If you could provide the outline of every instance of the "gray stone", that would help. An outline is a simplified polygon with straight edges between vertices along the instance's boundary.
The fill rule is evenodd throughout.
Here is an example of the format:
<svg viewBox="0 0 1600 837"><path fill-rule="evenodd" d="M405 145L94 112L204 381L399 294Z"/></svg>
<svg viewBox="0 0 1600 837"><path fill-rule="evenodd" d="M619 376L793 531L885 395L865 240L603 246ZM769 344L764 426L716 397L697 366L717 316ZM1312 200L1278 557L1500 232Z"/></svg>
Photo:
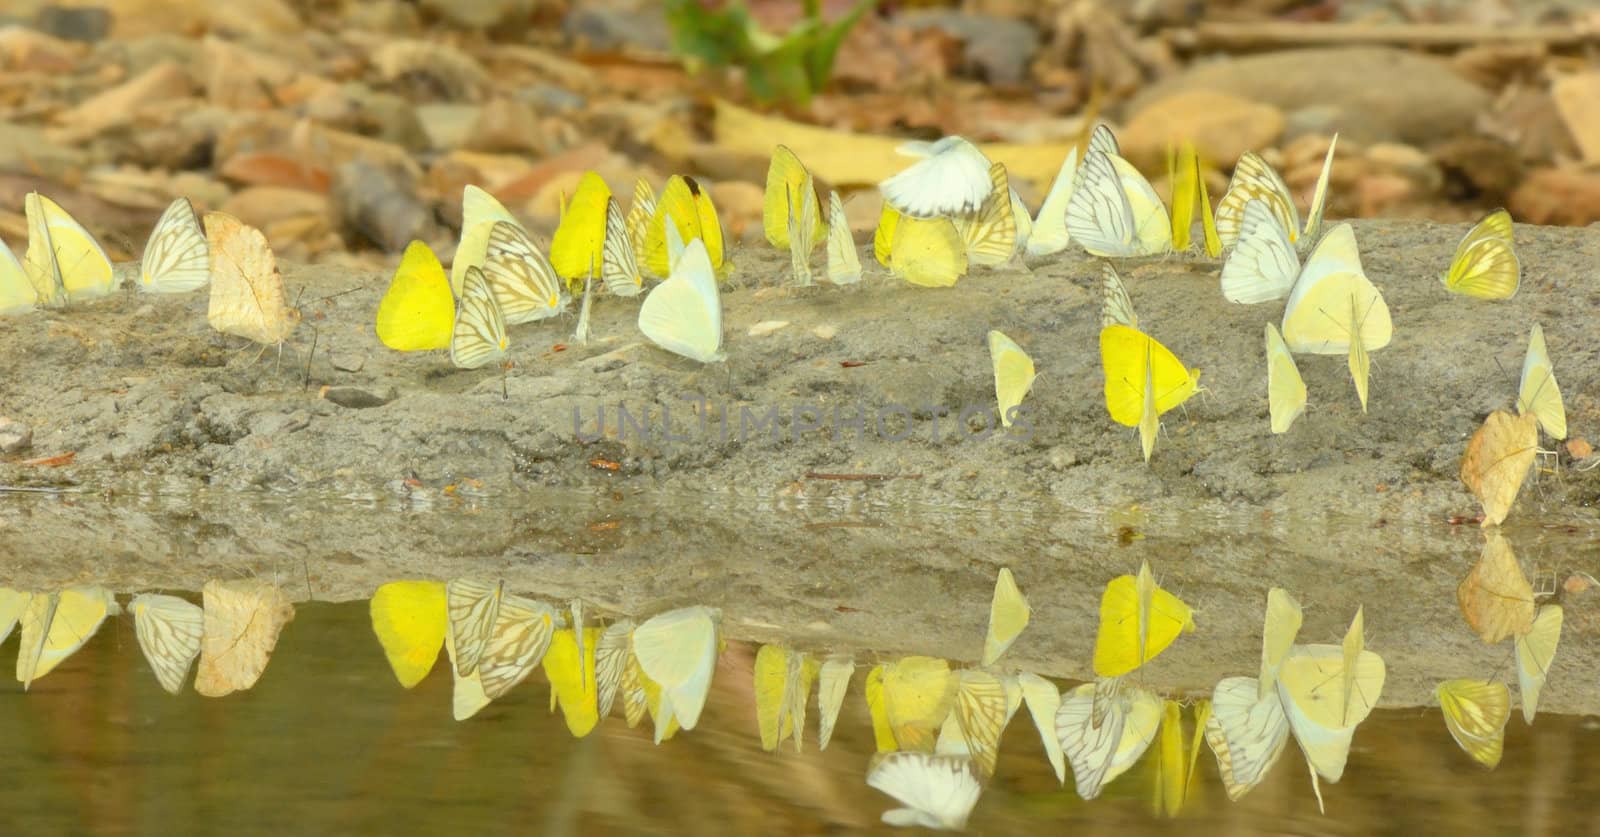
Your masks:
<svg viewBox="0 0 1600 837"><path fill-rule="evenodd" d="M32 437L32 430L27 424L8 418L0 417L0 453L11 454L24 450L31 445Z"/></svg>
<svg viewBox="0 0 1600 837"><path fill-rule="evenodd" d="M112 17L108 10L94 6L65 6L49 5L40 9L35 20L35 29L62 39L90 43L101 41L109 33L112 23Z"/></svg>
<svg viewBox="0 0 1600 837"><path fill-rule="evenodd" d="M989 82L999 84L1019 84L1027 78L1029 66L1038 47L1039 38L1037 30L1028 22L1016 19L954 12L908 12L897 17L897 24L915 30L935 28L963 41L966 63Z"/></svg>

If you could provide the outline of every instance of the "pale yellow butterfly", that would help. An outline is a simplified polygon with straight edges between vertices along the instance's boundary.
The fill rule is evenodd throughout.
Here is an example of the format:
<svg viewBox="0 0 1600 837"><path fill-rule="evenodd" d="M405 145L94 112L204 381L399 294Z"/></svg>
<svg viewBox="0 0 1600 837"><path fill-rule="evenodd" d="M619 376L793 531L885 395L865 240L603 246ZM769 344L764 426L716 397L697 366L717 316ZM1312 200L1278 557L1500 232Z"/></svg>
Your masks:
<svg viewBox="0 0 1600 837"><path fill-rule="evenodd" d="M826 749L831 738L856 666L852 658L840 655L832 655L821 664L818 681L819 749Z"/></svg>
<svg viewBox="0 0 1600 837"><path fill-rule="evenodd" d="M450 349L451 363L460 368L471 369L479 367L503 357L508 346L505 320L490 284L481 269L471 266L465 273L462 295L456 307Z"/></svg>
<svg viewBox="0 0 1600 837"><path fill-rule="evenodd" d="M1056 729L1056 719L1061 701L1061 692L1052 682L1030 672L1022 672L1018 675L1019 687L1040 737L1048 759L1060 783L1065 783L1065 763L1060 741Z"/></svg>
<svg viewBox="0 0 1600 837"><path fill-rule="evenodd" d="M1540 694L1545 683L1559 643L1564 617L1562 606L1552 604L1540 607L1530 630L1515 639L1515 653L1518 671L1520 703L1525 723L1532 724L1536 715Z"/></svg>
<svg viewBox="0 0 1600 837"><path fill-rule="evenodd" d="M1022 348L1010 338L998 330L991 330L988 334L988 343L991 357L998 411L1002 426L1011 427L1022 402L1030 390L1036 376L1032 360Z"/></svg>
<svg viewBox="0 0 1600 837"><path fill-rule="evenodd" d="M1030 619L1031 611L1027 600L1017 586L1013 573L1009 568L1002 567L997 575L991 605L988 627L981 664L986 667L994 664L1006 651L1026 627Z"/></svg>
<svg viewBox="0 0 1600 837"><path fill-rule="evenodd" d="M29 244L24 257L25 270L34 286L39 299L48 305L58 305L106 295L116 290L116 282L109 258L94 237L78 221L52 200L36 192L30 192L25 198L24 206L29 228Z"/></svg>
<svg viewBox="0 0 1600 837"><path fill-rule="evenodd" d="M211 267L209 247L205 233L192 205L187 198L179 197L172 202L159 218L148 240L141 262L141 270L138 286L143 292L176 293L195 290L209 283Z"/></svg>
<svg viewBox="0 0 1600 837"><path fill-rule="evenodd" d="M1528 348L1523 365L1517 403L1519 413L1536 415L1540 425L1547 435L1559 440L1567 438L1567 426L1564 405L1547 350L1541 326L1536 322L1531 329Z"/></svg>
<svg viewBox="0 0 1600 837"><path fill-rule="evenodd" d="M656 719L656 743L664 739L670 721L687 730L693 730L698 723L711 683L720 644L719 633L720 611L698 606L678 609L657 615L641 624L633 633L633 649L643 675L661 687L660 714Z"/></svg>
<svg viewBox="0 0 1600 837"><path fill-rule="evenodd" d="M451 289L458 298L462 295L466 268L483 266L487 252L491 230L497 222L506 222L516 225L521 225L513 214L488 192L474 185L464 186L462 199L463 217L460 240L451 267Z"/></svg>
<svg viewBox="0 0 1600 837"><path fill-rule="evenodd" d="M1268 322L1265 326L1269 412L1272 432L1276 434L1286 433L1306 408L1307 398L1307 389L1287 345L1275 326Z"/></svg>
<svg viewBox="0 0 1600 837"><path fill-rule="evenodd" d="M39 296L22 265L4 241L0 241L0 316L21 314L32 311Z"/></svg>
<svg viewBox="0 0 1600 837"><path fill-rule="evenodd" d="M482 269L508 326L553 317L565 311L570 301L565 292L564 286L548 260L519 224L502 221L491 225Z"/></svg>
<svg viewBox="0 0 1600 837"><path fill-rule="evenodd" d="M133 598L128 608L134 618L136 637L145 656L162 687L172 695L181 691L189 669L200 652L205 616L199 606L175 596L159 594L142 594Z"/></svg>
<svg viewBox="0 0 1600 837"><path fill-rule="evenodd" d="M839 285L855 284L861 281L862 271L859 255L845 212L843 204L837 192L829 192L829 214L827 242L827 278L832 284Z"/></svg>
<svg viewBox="0 0 1600 837"><path fill-rule="evenodd" d="M1439 683L1435 690L1447 729L1462 749L1483 766L1493 770L1501 760L1504 742L1504 730L1510 716L1509 691L1504 683L1469 679L1455 679Z"/></svg>
<svg viewBox="0 0 1600 837"><path fill-rule="evenodd" d="M1506 210L1498 209L1486 216L1470 229L1457 248L1449 269L1441 278L1448 291L1482 299L1509 299L1517 292L1520 281L1520 263L1514 249L1512 218Z"/></svg>
<svg viewBox="0 0 1600 837"><path fill-rule="evenodd" d="M116 614L119 609L113 595L101 586L76 586L51 594L36 593L31 596L19 618L21 629L20 644L16 666L16 675L26 691L33 681L47 674L86 644L108 615Z"/></svg>
<svg viewBox="0 0 1600 837"><path fill-rule="evenodd" d="M637 326L650 340L668 351L704 363L720 362L726 357L722 350L722 307L714 269L704 244L697 238L691 241L673 264L669 278L650 291L640 309Z"/></svg>
<svg viewBox="0 0 1600 837"><path fill-rule="evenodd" d="M1388 345L1393 335L1389 310L1381 294L1362 272L1354 234L1349 225L1342 223L1333 228L1317 245L1291 291L1282 323L1282 336L1292 352L1318 354L1347 354L1349 369L1364 412L1367 406L1370 365L1368 354Z"/></svg>

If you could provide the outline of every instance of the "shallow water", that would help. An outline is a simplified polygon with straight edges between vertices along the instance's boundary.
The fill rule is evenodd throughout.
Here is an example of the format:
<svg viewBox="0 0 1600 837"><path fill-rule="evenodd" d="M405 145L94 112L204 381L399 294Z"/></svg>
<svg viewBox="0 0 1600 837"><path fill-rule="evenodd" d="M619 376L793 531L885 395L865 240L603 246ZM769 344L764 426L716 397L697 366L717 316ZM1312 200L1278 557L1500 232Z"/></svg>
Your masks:
<svg viewBox="0 0 1600 837"><path fill-rule="evenodd" d="M751 692L752 645L729 643L700 726L656 747L645 724L633 731L614 716L585 739L573 739L547 704L548 687L539 673L465 723L450 719L450 679L442 665L411 692L396 684L372 635L364 603L305 603L285 630L266 674L253 690L220 700L162 693L144 662L126 617L111 620L82 651L24 693L9 677L0 689L0 736L10 753L0 771L0 814L16 834L224 833L238 835L365 833L471 834L582 833L822 833L874 828L890 801L863 784L873 741L858 673L830 748L817 753L812 726L804 753L760 751ZM1044 826L1123 834L1195 833L1197 827L1269 834L1580 833L1600 815L1600 723L1543 712L1532 729L1515 717L1508 728L1505 761L1492 773L1479 768L1454 746L1435 709L1378 710L1360 727L1344 781L1323 787L1329 814L1321 817L1293 744L1264 783L1238 804L1226 802L1209 752L1203 752L1193 795L1175 824L1151 815L1150 755L1091 804L1057 785L1024 709L1007 730L998 771L969 822L973 833L1014 833Z"/></svg>

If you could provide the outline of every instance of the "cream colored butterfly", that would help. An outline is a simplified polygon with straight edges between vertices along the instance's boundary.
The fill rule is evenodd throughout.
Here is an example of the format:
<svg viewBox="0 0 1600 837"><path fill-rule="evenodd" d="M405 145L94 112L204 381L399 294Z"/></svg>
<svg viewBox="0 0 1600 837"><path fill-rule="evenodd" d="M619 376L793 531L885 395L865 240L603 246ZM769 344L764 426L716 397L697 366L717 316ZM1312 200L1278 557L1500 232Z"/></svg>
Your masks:
<svg viewBox="0 0 1600 837"><path fill-rule="evenodd" d="M1282 753L1290 728L1276 687L1279 670L1291 651L1302 620L1301 606L1284 589L1272 588L1268 594L1262 646L1262 660L1258 677L1228 677L1219 682L1213 691L1212 712L1205 725L1205 736L1218 761L1219 771L1229 798L1236 801L1258 784Z"/></svg>
<svg viewBox="0 0 1600 837"><path fill-rule="evenodd" d="M1113 325L1122 325L1137 330L1138 320L1133 305L1124 285L1114 266L1109 262L1102 262L1102 309L1101 324L1103 328Z"/></svg>
<svg viewBox="0 0 1600 837"><path fill-rule="evenodd" d="M569 302L562 283L548 260L519 224L502 221L491 225L482 270L508 326L553 317L565 311Z"/></svg>
<svg viewBox="0 0 1600 837"><path fill-rule="evenodd" d="M922 159L879 184L886 203L904 215L917 218L966 216L977 212L992 192L991 163L975 145L959 136L949 136L934 142L907 142L897 149L902 154Z"/></svg>
<svg viewBox="0 0 1600 837"><path fill-rule="evenodd" d="M1016 252L1019 228L1005 167L998 162L990 166L991 191L974 214L957 218L957 226L966 247L969 266L996 266L1009 261Z"/></svg>
<svg viewBox="0 0 1600 837"><path fill-rule="evenodd" d="M457 674L465 676L476 671L481 657L496 622L499 607L504 595L503 583L498 581L491 583L467 579L456 579L447 583L446 592L449 626L448 635L453 639L455 649L452 654Z"/></svg>
<svg viewBox="0 0 1600 837"><path fill-rule="evenodd" d="M1245 152L1236 164L1229 188L1218 204L1215 219L1218 235L1225 248L1234 246L1241 236L1246 205L1251 199L1264 201L1297 251L1304 252L1317 242L1326 201L1329 179L1338 136L1334 135L1330 143L1313 195L1304 229L1300 224L1294 200L1282 178L1267 162L1254 152Z"/></svg>
<svg viewBox="0 0 1600 837"><path fill-rule="evenodd" d="M1010 718L1006 687L1000 678L988 672L968 669L958 672L954 706L942 725L935 747L936 754L970 757L979 777L986 779L993 777L996 768L1001 737Z"/></svg>
<svg viewBox="0 0 1600 837"><path fill-rule="evenodd" d="M1158 255L1170 249L1170 219L1166 209L1154 189L1132 165L1118 155L1091 151L1083 162L1066 211L1066 225L1069 235L1092 255L1115 258Z"/></svg>
<svg viewBox="0 0 1600 837"><path fill-rule="evenodd" d="M146 292L169 293L189 292L204 286L209 282L211 269L209 246L203 229L192 205L187 198L179 197L173 201L163 213L151 233L142 258L139 289Z"/></svg>
<svg viewBox="0 0 1600 837"><path fill-rule="evenodd" d="M854 660L848 656L834 655L827 658L821 665L818 680L819 749L826 749L832 735L855 668Z"/></svg>
<svg viewBox="0 0 1600 837"><path fill-rule="evenodd" d="M1313 783L1321 806L1317 777L1337 783L1342 776L1356 726L1366 718L1380 697L1386 673L1382 658L1364 648L1363 613L1359 610L1341 645L1295 646L1283 663L1278 680L1279 695L1294 735L1312 771Z"/></svg>
<svg viewBox="0 0 1600 837"><path fill-rule="evenodd" d="M25 196L25 213L28 221L29 243L24 258L25 271L34 287L38 299L47 305L55 306L110 294L117 286L109 259L95 238L69 214L52 200L34 191Z"/></svg>
<svg viewBox="0 0 1600 837"><path fill-rule="evenodd" d="M283 627L294 618L294 608L282 590L273 583L258 578L226 581L211 580L202 587L203 622L201 648L194 685L196 692L207 697L219 697L252 688L264 673Z"/></svg>
<svg viewBox="0 0 1600 837"><path fill-rule="evenodd" d="M1307 389L1287 345L1274 325L1268 322L1265 327L1265 337L1270 420L1272 432L1276 434L1286 433L1298 417L1304 413L1307 401Z"/></svg>
<svg viewBox="0 0 1600 837"><path fill-rule="evenodd" d="M1499 209L1486 216L1468 232L1458 246L1448 272L1440 278L1449 291L1481 299L1508 299L1514 296L1520 284L1520 262L1515 253L1512 220L1507 210Z"/></svg>
<svg viewBox="0 0 1600 837"><path fill-rule="evenodd" d="M1019 688L1041 739L1047 756L1058 779L1058 783L1065 783L1065 760L1056 728L1056 719L1061 701L1061 692L1052 682L1029 672L1021 672L1018 676Z"/></svg>
<svg viewBox="0 0 1600 837"><path fill-rule="evenodd" d="M1365 276L1353 232L1348 224L1342 222L1325 235L1311 255L1291 291L1282 323L1282 335L1290 350L1297 353L1326 354L1348 353L1348 366L1364 411L1366 407L1370 369L1369 353L1387 346L1393 336L1389 310L1380 292Z"/></svg>
<svg viewBox="0 0 1600 837"><path fill-rule="evenodd" d="M477 664L477 671L485 695L491 700L499 699L529 675L542 661L555 629L564 626L560 616L546 604L512 594L502 594L495 609L495 617Z"/></svg>
<svg viewBox="0 0 1600 837"><path fill-rule="evenodd" d="M1505 728L1510 716L1510 696L1506 685L1500 682L1469 679L1455 679L1439 683L1435 690L1447 729L1460 747L1483 766L1492 769L1500 762L1503 752Z"/></svg>
<svg viewBox="0 0 1600 837"><path fill-rule="evenodd" d="M201 607L178 597L159 594L142 594L133 598L128 608L134 618L136 636L142 651L161 685L167 692L176 695L182 690L189 669L201 651L204 614Z"/></svg>
<svg viewBox="0 0 1600 837"><path fill-rule="evenodd" d="M504 356L508 345L505 320L490 284L480 268L467 268L461 296L456 308L450 350L451 362L459 368L472 369L481 367Z"/></svg>
<svg viewBox="0 0 1600 837"><path fill-rule="evenodd" d="M4 241L0 241L0 316L22 314L33 310L38 297L37 293L24 268Z"/></svg>
<svg viewBox="0 0 1600 837"><path fill-rule="evenodd" d="M657 345L671 352L704 363L722 361L726 355L721 351L722 329L722 309L716 278L705 245L697 238L688 243L683 252L673 263L670 277L651 291L641 307L638 322L640 330Z"/></svg>
<svg viewBox="0 0 1600 837"><path fill-rule="evenodd" d="M634 253L636 263L642 267L648 267L648 254L647 237L652 219L656 211L656 197L653 189L647 181L640 177L636 182L632 201L625 217L625 224Z"/></svg>
<svg viewBox="0 0 1600 837"><path fill-rule="evenodd" d="M1300 271L1300 263L1294 246L1278 218L1264 201L1253 198L1245 202L1242 226L1233 248L1223 264L1220 279L1222 295L1231 303L1252 304L1279 299L1288 296Z"/></svg>
<svg viewBox="0 0 1600 837"><path fill-rule="evenodd" d="M506 222L516 226L521 225L513 214L488 192L474 185L464 186L462 202L463 216L460 241L451 267L451 288L457 299L462 295L466 268L475 266L482 267L487 254L491 232L496 223Z"/></svg>
<svg viewBox="0 0 1600 837"><path fill-rule="evenodd" d="M485 693L474 661L473 668L462 674L462 660L458 655L456 643L456 632L452 620L452 628L445 633L445 646L451 666L452 682L452 717L457 721L464 721L473 716L492 701ZM481 650L482 644L479 640L478 645Z"/></svg>
<svg viewBox="0 0 1600 837"><path fill-rule="evenodd" d="M108 615L115 615L119 609L114 597L107 589L96 586L76 586L51 594L36 593L31 596L19 618L21 630L20 643L16 664L16 676L27 691L33 680L43 677L86 644Z"/></svg>
<svg viewBox="0 0 1600 837"><path fill-rule="evenodd" d="M6 587L0 587L0 644L4 643L16 627L20 618L26 611L32 599L33 594Z"/></svg>
<svg viewBox="0 0 1600 837"><path fill-rule="evenodd" d="M1552 604L1539 607L1530 632L1517 637L1515 641L1515 651L1518 673L1520 701L1525 722L1531 725L1536 717L1539 698L1557 649L1564 619L1563 608Z"/></svg>
<svg viewBox="0 0 1600 837"><path fill-rule="evenodd" d="M829 229L826 246L827 256L827 277L832 284L839 285L855 284L861 281L862 271L859 255L841 200L837 192L829 192Z"/></svg>
<svg viewBox="0 0 1600 837"><path fill-rule="evenodd" d="M661 687L660 708L656 720L656 738L659 745L671 721L686 730L693 730L698 722L711 684L720 645L719 633L720 611L699 606L678 609L654 616L633 631L633 650L643 675Z"/></svg>
<svg viewBox="0 0 1600 837"><path fill-rule="evenodd" d="M814 276L810 263L810 252L817 234L818 213L815 190L812 185L811 177L807 173L798 195L790 194L787 222L787 232L793 275L798 286L809 286L814 284Z"/></svg>
<svg viewBox="0 0 1600 837"><path fill-rule="evenodd" d="M893 826L915 826L938 830L962 830L983 789L969 759L916 752L894 752L880 756L867 775L867 785L891 796L904 807L889 810L882 815L882 821Z"/></svg>
<svg viewBox="0 0 1600 837"><path fill-rule="evenodd" d="M608 717L625 676L631 656L631 635L635 624L630 620L621 620L607 627L596 643L595 660L598 714L601 719Z"/></svg>
<svg viewBox="0 0 1600 837"><path fill-rule="evenodd" d="M986 667L995 664L1026 627L1031 617L1031 608L1018 587L1010 568L1003 567L998 573L992 599L989 622L981 665Z"/></svg>
<svg viewBox="0 0 1600 837"><path fill-rule="evenodd" d="M288 305L275 256L261 231L226 213L212 212L206 215L205 228L211 255L211 281L208 298L207 321L216 331L243 337L264 345L282 345L300 320L300 312Z"/></svg>
<svg viewBox="0 0 1600 837"><path fill-rule="evenodd" d="M1085 800L1097 799L1103 787L1128 770L1148 748L1158 730L1162 708L1161 701L1149 692L1130 686L1119 686L1104 681L1079 686L1063 694L1056 718L1056 729L1062 752L1072 767L1077 793ZM1112 696L1097 698L1096 690L1116 689ZM1099 701L1103 705L1097 725L1095 705Z"/></svg>
<svg viewBox="0 0 1600 837"><path fill-rule="evenodd" d="M608 292L621 297L635 297L642 291L642 276L627 224L615 198L610 198L607 205L605 238L602 253L601 276Z"/></svg>
<svg viewBox="0 0 1600 837"><path fill-rule="evenodd" d="M1519 413L1535 415L1546 434L1557 440L1566 439L1567 427L1563 401L1546 347L1541 325L1535 323L1531 329L1528 348L1522 370L1517 406Z"/></svg>
<svg viewBox="0 0 1600 837"><path fill-rule="evenodd" d="M1021 404L1031 387L1036 377L1033 361L1020 346L1000 331L992 329L987 335L993 370L998 409L1002 426L1010 427L1015 419Z"/></svg>

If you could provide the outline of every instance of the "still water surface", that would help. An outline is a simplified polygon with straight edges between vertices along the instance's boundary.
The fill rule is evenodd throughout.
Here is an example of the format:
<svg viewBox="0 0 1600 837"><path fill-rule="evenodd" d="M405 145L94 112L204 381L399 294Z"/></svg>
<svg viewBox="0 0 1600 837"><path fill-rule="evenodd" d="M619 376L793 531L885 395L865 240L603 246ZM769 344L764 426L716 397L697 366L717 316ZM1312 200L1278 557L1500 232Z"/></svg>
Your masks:
<svg viewBox="0 0 1600 837"><path fill-rule="evenodd" d="M549 708L547 683L540 672L465 723L450 719L450 679L443 663L412 692L398 686L371 631L366 604L307 602L285 629L266 673L253 690L215 700L162 692L139 651L129 616L113 617L87 646L26 692L8 676L0 686L0 736L8 755L0 765L0 834L456 835L593 834L808 834L890 830L877 819L893 803L863 783L874 744L858 671L830 747L817 753L813 719L804 753L763 753L758 742L752 687L753 645L731 641L721 660L699 727L656 747L647 722L631 731L617 714L580 741ZM1360 728L1343 782L1323 787L1329 815L1319 816L1302 761L1292 743L1266 781L1237 804L1226 801L1209 751L1203 752L1194 794L1177 822L1153 818L1151 764L1137 765L1090 804L1058 786L1025 708L1006 730L999 767L968 824L972 834L1072 831L1087 834L1600 834L1600 725L1593 719L1542 712L1531 729L1515 714L1508 728L1504 760L1495 772L1482 770L1454 745L1435 709L1379 709ZM12 650L5 651L0 671L10 671Z"/></svg>

